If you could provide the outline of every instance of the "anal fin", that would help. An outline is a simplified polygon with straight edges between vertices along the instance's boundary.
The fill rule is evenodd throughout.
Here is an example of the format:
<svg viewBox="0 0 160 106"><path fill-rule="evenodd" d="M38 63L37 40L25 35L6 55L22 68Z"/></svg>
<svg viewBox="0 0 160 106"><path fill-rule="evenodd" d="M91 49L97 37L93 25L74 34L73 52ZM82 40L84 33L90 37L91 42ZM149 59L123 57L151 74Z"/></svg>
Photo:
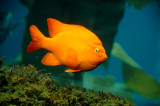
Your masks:
<svg viewBox="0 0 160 106"><path fill-rule="evenodd" d="M61 65L61 62L57 59L53 53L49 52L48 53L47 52L43 58L42 57L41 63L45 65L52 66Z"/></svg>

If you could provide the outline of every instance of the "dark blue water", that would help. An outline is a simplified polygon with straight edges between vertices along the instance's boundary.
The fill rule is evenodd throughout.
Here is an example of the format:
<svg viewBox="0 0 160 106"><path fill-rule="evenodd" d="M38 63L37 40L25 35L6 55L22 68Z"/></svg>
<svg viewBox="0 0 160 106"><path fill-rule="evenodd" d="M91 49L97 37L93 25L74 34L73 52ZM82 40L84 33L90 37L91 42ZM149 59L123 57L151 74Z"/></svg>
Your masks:
<svg viewBox="0 0 160 106"><path fill-rule="evenodd" d="M5 42L1 45L0 46L0 56L6 56L5 61L9 61L16 57L20 52L21 50L22 40L24 33L25 23L24 23L20 25L10 32L7 36L7 38ZM26 8L17 1L19 0L2 0L0 4L0 12L12 12L12 17L13 17L12 21L12 25L14 25L21 21L21 20L25 18L28 12Z"/></svg>
<svg viewBox="0 0 160 106"><path fill-rule="evenodd" d="M158 48L157 47L157 40L159 28L158 26L159 24L159 11L159 7L158 3L154 2L146 6L140 10L141 11L135 9L134 7L130 7L126 6L124 17L120 23L118 33L116 39L116 41L120 43L130 56L138 62L147 73L156 77L156 72L153 71L155 67L156 59L158 54L156 52Z"/></svg>
<svg viewBox="0 0 160 106"><path fill-rule="evenodd" d="M159 25L160 13L159 3L156 2L149 4L142 8L140 11L135 9L134 7L128 7L127 3L124 16L119 25L119 29L117 34L116 41L120 43L121 45L132 58L140 65L147 74L153 77L159 81L160 81L160 70L156 70L158 69L155 67L159 66L160 68L160 63L158 66L157 63L157 57L159 57L158 50L160 45L158 44L159 40L159 33L160 29ZM158 100L153 100L142 99L139 95L135 94L135 97L138 99L134 101L138 104L144 105L146 106L148 103L148 106L154 105L154 103L159 104ZM116 63L116 61L114 59L115 63L111 63L111 67L113 67ZM114 67L114 69L112 68L111 70L118 70L118 67ZM120 78L119 73L118 76L115 72L114 75L115 75Z"/></svg>
<svg viewBox="0 0 160 106"><path fill-rule="evenodd" d="M143 68L146 73L150 75L156 79L160 81L160 70L158 70L160 66L160 64L158 64L160 58L159 58L160 38L160 26L159 28L160 10L159 5L156 1L147 5L140 10L135 9L132 5L130 8L126 2L124 15L123 17L119 24L118 30L115 41L119 43L130 56ZM5 61L10 61L13 59L21 52L22 40L24 33L25 23L19 26L12 31L13 33L8 35L6 40L4 44L0 45L0 57L5 55L6 57ZM12 26L13 25L17 23L26 17L28 10L16 0L7 0L0 3L0 12L12 12L13 16ZM115 78L117 83L123 83L123 77L121 67L121 61L113 57L112 56L109 62L107 73L101 66L94 70L88 73L92 74L92 75L105 77L107 75L111 75ZM134 93L134 100L136 104L145 105L143 106L150 105L148 106L154 105L160 103L159 101L155 99L151 100L152 99L146 99L137 94Z"/></svg>

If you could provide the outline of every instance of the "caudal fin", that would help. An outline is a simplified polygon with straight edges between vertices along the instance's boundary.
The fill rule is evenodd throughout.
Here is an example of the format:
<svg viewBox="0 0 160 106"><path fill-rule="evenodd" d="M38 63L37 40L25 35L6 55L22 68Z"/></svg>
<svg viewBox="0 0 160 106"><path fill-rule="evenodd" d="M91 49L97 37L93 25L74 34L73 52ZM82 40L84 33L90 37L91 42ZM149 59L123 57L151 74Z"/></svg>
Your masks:
<svg viewBox="0 0 160 106"><path fill-rule="evenodd" d="M33 26L30 26L30 33L32 40L30 44L28 45L27 50L28 54L30 52L33 52L37 50L42 48L43 42L43 41L45 37L39 30L35 25L31 25Z"/></svg>

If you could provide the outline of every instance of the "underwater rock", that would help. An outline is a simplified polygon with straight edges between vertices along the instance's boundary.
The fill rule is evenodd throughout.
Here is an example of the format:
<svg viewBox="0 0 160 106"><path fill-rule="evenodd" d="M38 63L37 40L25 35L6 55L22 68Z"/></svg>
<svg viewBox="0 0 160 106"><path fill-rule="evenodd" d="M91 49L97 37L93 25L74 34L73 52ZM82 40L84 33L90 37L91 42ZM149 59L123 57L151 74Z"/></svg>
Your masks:
<svg viewBox="0 0 160 106"><path fill-rule="evenodd" d="M128 99L133 100L134 99L133 94L133 90L128 87L125 83L116 83L106 92L112 92L112 94L117 95L121 96L119 97L124 97Z"/></svg>
<svg viewBox="0 0 160 106"><path fill-rule="evenodd" d="M99 76L96 77L96 76L91 75L87 73L84 73L83 80L83 87L87 89L92 89L96 91L102 91L106 93L111 92L113 93L111 94L120 95L118 96L128 98L132 100L133 100L133 91L124 84L122 83L115 83L115 81L114 77L109 75L104 78Z"/></svg>
<svg viewBox="0 0 160 106"><path fill-rule="evenodd" d="M1 76L6 79L6 83L1 83L0 90L0 104L1 106L12 105L46 105L44 106L52 105L50 106L57 105L77 106L96 105L121 105L134 106L135 104L125 98L121 98L118 96L114 95L110 93L106 94L102 92L96 93L95 94L93 90L88 91L84 88L80 88L76 86L72 86L64 84L59 84L52 79L50 77L50 73L44 73L46 74L39 73L42 71L37 71L37 70L34 66L30 65L26 66L21 66L17 65L17 66L8 67L4 67L0 68L0 71L4 70L2 74L1 72Z"/></svg>
<svg viewBox="0 0 160 106"><path fill-rule="evenodd" d="M109 89L115 84L115 79L111 76L107 75L109 76L104 77L106 78L98 77L94 77L93 82L93 86L91 87L97 90L103 91L108 91L106 90ZM104 87L106 89L102 90L102 89L101 87ZM101 88L101 89L99 89L97 88ZM89 80L89 79L88 78L88 80Z"/></svg>
<svg viewBox="0 0 160 106"><path fill-rule="evenodd" d="M109 78L109 81L105 79L107 79L107 75L104 79L104 77L96 76L92 75L88 73L84 73L83 76L83 86L81 86L87 89L92 89L96 91L106 91L104 90L108 89L114 85L114 79L113 76L110 80Z"/></svg>

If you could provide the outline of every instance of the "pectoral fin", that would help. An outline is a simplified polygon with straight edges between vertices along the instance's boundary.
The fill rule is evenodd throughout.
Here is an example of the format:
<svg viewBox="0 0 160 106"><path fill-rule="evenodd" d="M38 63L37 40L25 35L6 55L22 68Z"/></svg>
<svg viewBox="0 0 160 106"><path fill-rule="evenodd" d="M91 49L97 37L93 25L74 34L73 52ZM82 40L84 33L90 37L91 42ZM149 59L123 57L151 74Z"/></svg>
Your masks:
<svg viewBox="0 0 160 106"><path fill-rule="evenodd" d="M68 54L67 58L68 56L67 60L68 58L67 64L71 67L69 68L74 68L78 67L78 66L80 63L78 57L78 53L75 49L69 48L68 50Z"/></svg>
<svg viewBox="0 0 160 106"><path fill-rule="evenodd" d="M45 65L52 66L61 65L61 62L57 59L53 53L49 52L43 57L43 60L42 58L41 63Z"/></svg>

